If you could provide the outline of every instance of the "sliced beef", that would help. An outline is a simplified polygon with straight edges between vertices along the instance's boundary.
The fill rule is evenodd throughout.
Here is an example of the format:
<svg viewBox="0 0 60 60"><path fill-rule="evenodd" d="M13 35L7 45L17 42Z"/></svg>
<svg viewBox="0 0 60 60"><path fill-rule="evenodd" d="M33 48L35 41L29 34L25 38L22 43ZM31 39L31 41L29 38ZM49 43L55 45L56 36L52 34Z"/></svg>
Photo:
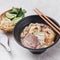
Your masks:
<svg viewBox="0 0 60 60"><path fill-rule="evenodd" d="M27 34L23 40L21 40L21 41L23 45L29 48L36 49L40 48L40 43L39 42L37 37L32 34L28 34L28 36ZM38 45L39 47L37 47Z"/></svg>

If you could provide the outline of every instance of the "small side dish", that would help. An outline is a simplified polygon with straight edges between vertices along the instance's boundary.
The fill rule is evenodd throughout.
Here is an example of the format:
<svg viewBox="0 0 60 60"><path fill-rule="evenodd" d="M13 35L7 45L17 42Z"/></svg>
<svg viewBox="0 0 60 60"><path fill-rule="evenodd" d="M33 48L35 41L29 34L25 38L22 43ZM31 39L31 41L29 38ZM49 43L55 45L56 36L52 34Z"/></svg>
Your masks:
<svg viewBox="0 0 60 60"><path fill-rule="evenodd" d="M34 49L44 48L49 46L53 44L54 42L55 34L53 30L48 26L44 24L36 23L33 23L29 24L29 26L26 26L21 34L21 42L23 46L24 44L24 46L29 48Z"/></svg>
<svg viewBox="0 0 60 60"><path fill-rule="evenodd" d="M9 32L13 31L15 24L23 18L24 18L26 12L25 9L19 8L14 8L13 6L13 8L7 11L2 14L1 13L0 20L0 29L5 31L8 32Z"/></svg>

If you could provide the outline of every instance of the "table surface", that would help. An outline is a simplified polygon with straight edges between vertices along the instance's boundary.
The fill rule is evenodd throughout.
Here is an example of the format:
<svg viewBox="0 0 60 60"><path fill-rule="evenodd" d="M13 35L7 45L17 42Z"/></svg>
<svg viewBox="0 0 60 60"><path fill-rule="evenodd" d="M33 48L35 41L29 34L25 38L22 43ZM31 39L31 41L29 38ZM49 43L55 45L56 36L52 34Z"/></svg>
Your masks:
<svg viewBox="0 0 60 60"><path fill-rule="evenodd" d="M53 18L54 19L60 24L60 0L0 0L0 14L9 9L13 7L13 6L16 7L21 7L26 9L27 11L26 16L33 15L35 14L33 10L33 9L37 7L38 8L40 8L42 12L43 12L48 16ZM19 45L17 44L13 36L13 34L7 34L9 39L9 46L10 44L11 52L13 54L8 53L5 48L1 45L0 46L0 60L60 60L60 44L59 46L60 42L60 41L55 45L54 46L50 48L46 51L43 53L39 55L35 55L31 53L30 52Z"/></svg>

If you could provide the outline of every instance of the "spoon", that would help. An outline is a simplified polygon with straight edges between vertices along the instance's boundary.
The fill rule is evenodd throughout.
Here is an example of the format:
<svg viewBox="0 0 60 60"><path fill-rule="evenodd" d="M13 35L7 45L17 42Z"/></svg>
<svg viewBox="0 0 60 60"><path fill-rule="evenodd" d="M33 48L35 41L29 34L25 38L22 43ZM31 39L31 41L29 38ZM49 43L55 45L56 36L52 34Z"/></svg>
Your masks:
<svg viewBox="0 0 60 60"><path fill-rule="evenodd" d="M6 35L2 33L0 33L0 44L4 46L8 52L11 52L11 50L9 46L9 41L7 35Z"/></svg>

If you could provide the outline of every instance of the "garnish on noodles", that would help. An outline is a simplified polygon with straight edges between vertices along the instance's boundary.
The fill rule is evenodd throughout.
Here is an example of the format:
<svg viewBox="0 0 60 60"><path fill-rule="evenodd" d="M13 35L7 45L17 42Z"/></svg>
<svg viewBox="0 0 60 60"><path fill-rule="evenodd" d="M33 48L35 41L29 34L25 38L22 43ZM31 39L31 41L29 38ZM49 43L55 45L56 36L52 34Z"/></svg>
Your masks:
<svg viewBox="0 0 60 60"><path fill-rule="evenodd" d="M22 45L24 45L26 47L34 49L44 48L49 46L53 44L54 42L55 34L53 30L48 26L44 24L36 23L32 23L28 26L26 26L21 34L21 41Z"/></svg>

